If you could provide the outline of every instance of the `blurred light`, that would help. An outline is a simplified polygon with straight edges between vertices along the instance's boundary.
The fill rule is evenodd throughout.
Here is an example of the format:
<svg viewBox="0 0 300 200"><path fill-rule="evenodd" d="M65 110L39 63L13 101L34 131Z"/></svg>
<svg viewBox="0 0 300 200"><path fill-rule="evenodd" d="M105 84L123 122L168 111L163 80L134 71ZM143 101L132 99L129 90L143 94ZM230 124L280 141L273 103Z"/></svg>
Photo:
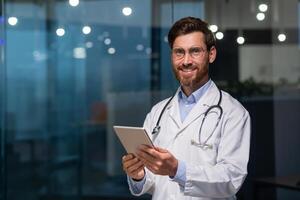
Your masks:
<svg viewBox="0 0 300 200"><path fill-rule="evenodd" d="M82 32L87 35L88 34L91 32L91 27L89 26L85 26L82 28Z"/></svg>
<svg viewBox="0 0 300 200"><path fill-rule="evenodd" d="M238 44L244 44L245 40L246 39L242 36L239 36L236 41L237 41Z"/></svg>
<svg viewBox="0 0 300 200"><path fill-rule="evenodd" d="M263 21L265 18L265 14L263 13L257 13L256 17L258 21Z"/></svg>
<svg viewBox="0 0 300 200"><path fill-rule="evenodd" d="M286 39L286 35L282 33L278 35L278 39L280 42L284 42Z"/></svg>
<svg viewBox="0 0 300 200"><path fill-rule="evenodd" d="M33 51L33 56L35 61L41 61L46 60L47 57L45 53L41 53L40 51Z"/></svg>
<svg viewBox="0 0 300 200"><path fill-rule="evenodd" d="M168 43L168 37L166 36L164 36L164 42Z"/></svg>
<svg viewBox="0 0 300 200"><path fill-rule="evenodd" d="M109 38L107 38L104 40L104 44L108 45L111 44L111 39Z"/></svg>
<svg viewBox="0 0 300 200"><path fill-rule="evenodd" d="M260 4L258 7L261 12L266 12L268 9L268 5L263 3L264 4Z"/></svg>
<svg viewBox="0 0 300 200"><path fill-rule="evenodd" d="M81 47L76 47L78 48L74 48L73 51L73 57L76 59L85 59L86 57L86 49Z"/></svg>
<svg viewBox="0 0 300 200"><path fill-rule="evenodd" d="M103 37L109 37L110 33L109 35L109 32L105 31L104 33L103 31Z"/></svg>
<svg viewBox="0 0 300 200"><path fill-rule="evenodd" d="M222 32L217 32L216 34L216 38L219 40L223 39L224 35Z"/></svg>
<svg viewBox="0 0 300 200"><path fill-rule="evenodd" d="M5 21L4 17L2 16L0 16L0 23L4 23Z"/></svg>
<svg viewBox="0 0 300 200"><path fill-rule="evenodd" d="M116 51L115 48L111 47L108 49L108 53L111 54L115 54Z"/></svg>
<svg viewBox="0 0 300 200"><path fill-rule="evenodd" d="M79 0L69 0L69 4L74 7L78 6L79 4Z"/></svg>
<svg viewBox="0 0 300 200"><path fill-rule="evenodd" d="M58 28L56 31L57 36L61 36L60 37L64 35L65 34L65 30L62 28Z"/></svg>
<svg viewBox="0 0 300 200"><path fill-rule="evenodd" d="M129 7L124 7L122 10L123 15L128 16L132 14L132 9Z"/></svg>
<svg viewBox="0 0 300 200"><path fill-rule="evenodd" d="M138 44L136 47L137 52L138 51L142 51L144 48L145 47L141 44Z"/></svg>
<svg viewBox="0 0 300 200"><path fill-rule="evenodd" d="M8 23L12 26L14 26L18 23L18 19L15 17L9 17L8 19Z"/></svg>
<svg viewBox="0 0 300 200"><path fill-rule="evenodd" d="M86 42L85 44L86 48L92 48L93 47L93 43L89 41L90 42Z"/></svg>
<svg viewBox="0 0 300 200"><path fill-rule="evenodd" d="M152 53L152 49L153 48L150 47L146 48L145 52L146 50L146 54L150 55Z"/></svg>
<svg viewBox="0 0 300 200"><path fill-rule="evenodd" d="M97 40L101 41L105 38L101 35L99 35L98 37L97 35Z"/></svg>
<svg viewBox="0 0 300 200"><path fill-rule="evenodd" d="M209 29L214 33L218 31L218 26L216 25L211 25L210 24Z"/></svg>
<svg viewBox="0 0 300 200"><path fill-rule="evenodd" d="M0 46L1 46L5 44L5 40L1 38L0 39Z"/></svg>

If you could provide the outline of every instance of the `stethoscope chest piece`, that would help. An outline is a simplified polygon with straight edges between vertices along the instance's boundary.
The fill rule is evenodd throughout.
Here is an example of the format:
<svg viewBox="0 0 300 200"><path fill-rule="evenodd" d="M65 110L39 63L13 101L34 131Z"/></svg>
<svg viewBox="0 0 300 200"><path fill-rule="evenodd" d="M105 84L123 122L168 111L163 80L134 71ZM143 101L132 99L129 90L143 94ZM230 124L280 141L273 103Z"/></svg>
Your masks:
<svg viewBox="0 0 300 200"><path fill-rule="evenodd" d="M160 130L161 127L158 125L156 125L153 130L152 133L152 135L156 135L159 134Z"/></svg>

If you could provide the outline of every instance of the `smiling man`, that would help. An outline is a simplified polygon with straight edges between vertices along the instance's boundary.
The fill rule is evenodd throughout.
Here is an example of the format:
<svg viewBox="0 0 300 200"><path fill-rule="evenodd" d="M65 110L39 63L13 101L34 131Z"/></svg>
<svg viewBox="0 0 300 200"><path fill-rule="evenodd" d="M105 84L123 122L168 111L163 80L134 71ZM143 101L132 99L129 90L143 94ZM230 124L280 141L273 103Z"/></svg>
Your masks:
<svg viewBox="0 0 300 200"><path fill-rule="evenodd" d="M211 63L215 60L216 56L216 50L215 46L206 47L205 36L202 32L194 32L189 34L178 36L175 40L172 46L172 58L173 70L178 81L180 82L183 92L188 96L191 94L203 85L209 80L208 69L209 63ZM185 56L187 51L188 56Z"/></svg>
<svg viewBox="0 0 300 200"><path fill-rule="evenodd" d="M174 73L180 85L174 96L162 101L155 105L145 119L144 126L156 147L141 145L136 151L136 155L130 154L123 156L122 160L123 168L128 176L129 187L132 194L137 196L147 193L152 194L152 198L157 200L166 199L186 200L207 199L235 199L235 194L240 188L247 174L247 165L249 156L250 136L250 118L248 113L242 105L227 93L219 89L209 77L209 64L214 62L217 53L214 35L209 29L207 23L198 18L186 17L176 22L169 31L168 39L171 50L171 57Z"/></svg>

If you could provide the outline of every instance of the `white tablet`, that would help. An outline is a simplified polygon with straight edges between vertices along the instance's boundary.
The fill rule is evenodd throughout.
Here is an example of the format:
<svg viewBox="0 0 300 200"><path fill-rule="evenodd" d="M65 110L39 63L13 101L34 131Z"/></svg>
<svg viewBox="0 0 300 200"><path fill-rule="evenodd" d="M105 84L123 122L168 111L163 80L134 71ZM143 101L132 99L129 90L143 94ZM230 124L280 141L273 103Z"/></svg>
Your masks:
<svg viewBox="0 0 300 200"><path fill-rule="evenodd" d="M136 149L139 145L144 144L151 146L153 146L153 144L147 133L145 129L141 127L137 127L121 126L113 126L114 129L120 141L128 153L135 153Z"/></svg>

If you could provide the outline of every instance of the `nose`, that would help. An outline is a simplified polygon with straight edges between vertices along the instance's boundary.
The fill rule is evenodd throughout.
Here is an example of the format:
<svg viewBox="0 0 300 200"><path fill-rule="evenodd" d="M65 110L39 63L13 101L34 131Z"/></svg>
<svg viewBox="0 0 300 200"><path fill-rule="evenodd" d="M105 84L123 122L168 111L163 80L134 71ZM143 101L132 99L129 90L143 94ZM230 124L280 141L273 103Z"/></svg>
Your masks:
<svg viewBox="0 0 300 200"><path fill-rule="evenodd" d="M188 66L192 64L192 59L189 53L187 53L184 55L183 64L184 66Z"/></svg>

